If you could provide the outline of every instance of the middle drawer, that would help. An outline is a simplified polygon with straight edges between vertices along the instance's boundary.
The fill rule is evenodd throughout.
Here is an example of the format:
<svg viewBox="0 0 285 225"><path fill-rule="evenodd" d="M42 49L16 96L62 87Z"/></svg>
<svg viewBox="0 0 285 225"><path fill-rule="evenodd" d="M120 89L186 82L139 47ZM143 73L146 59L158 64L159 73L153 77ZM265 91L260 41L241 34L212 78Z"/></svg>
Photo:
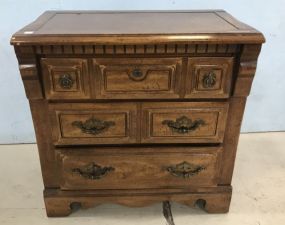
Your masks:
<svg viewBox="0 0 285 225"><path fill-rule="evenodd" d="M81 145L104 144L121 144L144 143L221 143L223 140L227 113L228 107L228 103L220 102L187 102L176 103L170 102L158 103L155 102L151 103L53 103L49 105L50 113L52 121L52 126L53 138L55 145Z"/></svg>

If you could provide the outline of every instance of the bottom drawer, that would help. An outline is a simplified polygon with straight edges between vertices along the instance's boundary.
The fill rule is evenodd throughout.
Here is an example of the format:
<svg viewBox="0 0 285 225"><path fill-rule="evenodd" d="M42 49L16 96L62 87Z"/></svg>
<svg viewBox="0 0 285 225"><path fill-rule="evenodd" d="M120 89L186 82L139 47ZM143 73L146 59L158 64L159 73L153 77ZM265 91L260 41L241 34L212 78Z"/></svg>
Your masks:
<svg viewBox="0 0 285 225"><path fill-rule="evenodd" d="M188 148L184 147L177 147L173 148L106 148L96 149L96 151L88 149L66 150L59 150L61 173L61 184L60 186L62 190L119 189L159 188L183 188L193 186L216 186L219 168L220 156L221 148L213 147Z"/></svg>

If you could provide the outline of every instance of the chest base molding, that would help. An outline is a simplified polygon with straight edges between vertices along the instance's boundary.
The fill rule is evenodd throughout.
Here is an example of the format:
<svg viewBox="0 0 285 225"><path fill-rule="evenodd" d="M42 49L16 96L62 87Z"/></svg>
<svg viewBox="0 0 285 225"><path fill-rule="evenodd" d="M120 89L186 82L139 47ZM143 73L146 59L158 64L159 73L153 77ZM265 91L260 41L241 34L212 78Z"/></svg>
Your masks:
<svg viewBox="0 0 285 225"><path fill-rule="evenodd" d="M225 213L229 211L230 201L231 201L232 187L230 186L217 186L219 187L207 188L199 188L199 190L175 189L160 189L140 190L142 189L134 190L124 190L80 191L62 191L59 189L44 189L44 199L46 208L47 216L54 217L68 216L70 214L77 208L85 209L97 206L106 203L114 203L126 206L135 207L144 207L156 203L167 201L175 202L186 205L190 207L195 207L199 206L209 213Z"/></svg>

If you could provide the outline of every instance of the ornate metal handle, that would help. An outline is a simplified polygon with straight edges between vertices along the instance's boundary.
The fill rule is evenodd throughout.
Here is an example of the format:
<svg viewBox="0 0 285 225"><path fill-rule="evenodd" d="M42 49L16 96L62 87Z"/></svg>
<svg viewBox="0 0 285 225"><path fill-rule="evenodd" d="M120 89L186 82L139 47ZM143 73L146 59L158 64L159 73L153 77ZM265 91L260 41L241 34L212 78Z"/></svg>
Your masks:
<svg viewBox="0 0 285 225"><path fill-rule="evenodd" d="M184 134L185 133L196 130L199 126L205 125L205 121L201 119L195 120L193 121L189 118L185 116L182 116L176 119L176 121L168 120L166 120L162 121L162 125L166 125L174 131L180 133Z"/></svg>
<svg viewBox="0 0 285 225"><path fill-rule="evenodd" d="M80 121L76 121L72 122L72 125L81 129L82 132L85 133L96 135L100 133L101 133L106 130L110 127L115 125L115 122L111 121L105 121L97 119L94 117L92 117L84 122Z"/></svg>
<svg viewBox="0 0 285 225"><path fill-rule="evenodd" d="M206 168L200 165L196 165L189 163L185 161L179 164L175 164L177 165L167 167L167 171L173 175L174 176L182 178L189 178L200 173L202 171L206 169Z"/></svg>
<svg viewBox="0 0 285 225"><path fill-rule="evenodd" d="M67 74L64 74L60 76L58 81L60 86L62 86L60 87L64 89L68 89L72 88L73 84L74 84L74 80L72 79L71 75Z"/></svg>
<svg viewBox="0 0 285 225"><path fill-rule="evenodd" d="M76 168L72 169L72 172L77 173L81 176L87 179L90 179L95 180L100 179L105 176L110 172L116 170L112 167L102 167L98 165L93 162L94 163L92 163L81 169L80 168Z"/></svg>
<svg viewBox="0 0 285 225"><path fill-rule="evenodd" d="M203 81L202 79L203 85L204 88L209 88L213 87L216 83L216 75L215 73L211 71L211 72L208 73L203 76Z"/></svg>

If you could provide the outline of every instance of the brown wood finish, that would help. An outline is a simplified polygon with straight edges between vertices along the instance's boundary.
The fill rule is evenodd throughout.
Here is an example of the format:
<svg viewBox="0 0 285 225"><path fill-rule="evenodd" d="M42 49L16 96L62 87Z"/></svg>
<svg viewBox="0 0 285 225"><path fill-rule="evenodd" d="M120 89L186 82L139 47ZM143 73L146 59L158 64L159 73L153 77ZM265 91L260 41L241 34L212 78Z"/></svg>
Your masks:
<svg viewBox="0 0 285 225"><path fill-rule="evenodd" d="M206 211L212 213L228 213L232 192L231 183L239 135L246 99L249 94L254 76L258 57L264 38L260 32L249 26L240 22L222 10L196 11L49 11L40 16L36 21L15 33L11 39L19 64L19 69L30 104L36 135L44 184L44 199L48 216L65 216L71 213L72 204L80 204L83 209L105 203L116 203L133 207L139 207L163 201L173 201L191 206L197 202L204 202Z"/></svg>
<svg viewBox="0 0 285 225"><path fill-rule="evenodd" d="M125 56L145 56L146 54L152 56L164 56L175 57L177 53L182 56L189 56L189 54L203 54L207 53L211 55L215 54L215 56L231 55L240 51L240 45L236 44L208 43L182 43L179 42L170 44L165 43L155 44L151 43L141 44L124 44L120 43L114 44L98 44L94 43L86 44L80 43L82 44L65 44L59 45L43 44L27 46L22 44L21 47L17 49L17 53L32 54L44 54L56 56L61 56L62 54L66 54L72 57L84 54L84 55L89 56L115 56L115 55L120 57Z"/></svg>
<svg viewBox="0 0 285 225"><path fill-rule="evenodd" d="M58 186L58 182L57 165L55 158L55 154L52 142L51 125L48 120L49 117L48 112L48 102L44 100L30 100L30 105L34 126L39 154L41 165L43 180L45 188L53 188Z"/></svg>
<svg viewBox="0 0 285 225"><path fill-rule="evenodd" d="M112 144L133 143L137 142L138 137L137 132L139 129L137 121L137 105L133 103L88 103L85 104L81 103L65 103L61 104L50 104L50 113L53 126L53 138L56 145L76 145L89 144L87 145L96 144ZM87 123L91 119L95 119L102 122L112 123L110 126L106 125L106 128L98 131L98 133L87 133L81 128L73 124L76 121L82 122L84 126L94 130L101 125Z"/></svg>
<svg viewBox="0 0 285 225"><path fill-rule="evenodd" d="M80 149L76 152L68 150L60 153L61 175L61 183L60 188L63 190L76 190L99 189L137 189L160 188L182 188L196 186L202 187L217 186L217 176L219 168L219 156L221 149L217 148L180 148L170 151L171 149L160 148L159 151L148 152L144 152L145 149L131 148L125 153L119 148L113 149L115 152L109 152L107 149L101 154L93 150ZM103 167L112 167L113 170L98 178L84 177L79 173L72 170L79 169L86 172L85 168L93 164ZM189 164L193 166L192 170L185 171L187 178L178 173L173 173L168 170L169 167L174 167L182 163ZM201 171L194 168L201 167ZM171 157L168 156L171 151Z"/></svg>
<svg viewBox="0 0 285 225"><path fill-rule="evenodd" d="M48 99L86 99L90 98L99 99L159 99L163 98L167 99L178 98L225 98L229 97L232 75L233 57L192 57L188 58L188 70L187 74L182 74L182 67L185 66L182 62L182 58L99 58L93 59L93 70L88 71L88 63L92 63L88 58L65 58L61 59L55 58L45 58L41 60L44 84L45 94ZM62 86L61 81L62 78L70 79L66 86ZM210 75L214 76L213 80L208 80ZM181 84L185 79L185 85ZM186 92L185 96L182 95Z"/></svg>
<svg viewBox="0 0 285 225"><path fill-rule="evenodd" d="M206 204L205 203L204 209L209 213L228 213L231 199L231 187L218 187L214 188L192 192L184 189L182 191L176 188L174 192L169 189L165 192L163 189L154 191L143 190L145 192L141 192L138 190L127 190L127 192L108 190L92 192L82 191L81 192L75 191L63 191L56 189L44 190L44 198L48 216L53 217L68 216L72 211L72 205L75 204L79 205L83 209L85 209L107 203L115 203L131 207L143 207L160 202L167 201L172 201L187 205L187 206L194 207L198 200L204 200Z"/></svg>
<svg viewBox="0 0 285 225"><path fill-rule="evenodd" d="M179 98L179 89L180 89L182 58L152 58L154 59L146 58L113 58L107 59L100 58L94 59L93 63L95 68L95 88L96 98L101 99L128 99L161 98Z"/></svg>
<svg viewBox="0 0 285 225"><path fill-rule="evenodd" d="M223 142L225 124L227 116L228 104L226 103L195 102L189 103L176 103L167 102L163 103L142 103L142 143L219 143ZM185 133L181 133L180 130L186 124L182 124L178 129L173 129L163 121L169 120L175 122L179 121L182 117L186 117L190 123L194 123L202 119L203 123Z"/></svg>
<svg viewBox="0 0 285 225"><path fill-rule="evenodd" d="M112 11L48 11L39 17L36 21L17 32L11 39L11 44L31 45L46 44L61 44L80 43L88 44L92 43L103 44L124 44L151 43L155 44L162 43L177 43L181 42L188 43L243 43L245 44L252 43L258 44L266 41L261 33L249 26L238 21L222 10L217 11L209 10L202 10L198 11L125 11L120 12ZM54 24L54 28L50 30L51 24ZM71 23L71 19L76 22ZM96 19L93 23L94 16Z"/></svg>
<svg viewBox="0 0 285 225"><path fill-rule="evenodd" d="M238 75L236 80L232 98L230 100L230 104L229 115L226 129L224 145L225 150L223 153L223 158L224 164L221 169L220 184L230 184L232 178L239 136L243 115L246 102L246 99L250 92L252 82L256 71L257 59L261 49L261 45L244 45L239 61Z"/></svg>
<svg viewBox="0 0 285 225"><path fill-rule="evenodd" d="M132 191L128 190L128 193L113 191L105 191L101 194L98 190L94 193L84 192L78 193L78 191L74 192L70 191L62 191L54 189L46 190L44 191L45 203L47 211L47 215L51 217L67 216L72 212L71 208L72 204L77 203L84 209L96 206L105 203L115 203L131 207L144 207L156 203L166 201L172 201L187 205L191 207L194 207L198 200L204 199L206 203L204 209L209 213L224 213L228 212L231 199L231 187L223 188L218 187L210 190L196 192L186 191L182 192L177 189L173 193L169 188L166 193L160 192L151 192L145 191L142 193L136 190Z"/></svg>
<svg viewBox="0 0 285 225"><path fill-rule="evenodd" d="M42 99L43 97L42 89L41 86L37 72L37 68L35 64L20 64L19 67L20 72L23 80L26 94L29 99Z"/></svg>
<svg viewBox="0 0 285 225"><path fill-rule="evenodd" d="M229 95L232 77L233 58L229 57L196 57L198 58L193 57L188 59L188 71L185 84L186 86L186 93L185 97L203 98L227 98Z"/></svg>
<svg viewBox="0 0 285 225"><path fill-rule="evenodd" d="M43 74L43 78L46 97L49 99L79 99L90 98L90 89L89 85L90 81L87 63L87 59L65 58L60 59L56 58L43 58L41 61ZM70 83L64 83L64 79L69 79Z"/></svg>

